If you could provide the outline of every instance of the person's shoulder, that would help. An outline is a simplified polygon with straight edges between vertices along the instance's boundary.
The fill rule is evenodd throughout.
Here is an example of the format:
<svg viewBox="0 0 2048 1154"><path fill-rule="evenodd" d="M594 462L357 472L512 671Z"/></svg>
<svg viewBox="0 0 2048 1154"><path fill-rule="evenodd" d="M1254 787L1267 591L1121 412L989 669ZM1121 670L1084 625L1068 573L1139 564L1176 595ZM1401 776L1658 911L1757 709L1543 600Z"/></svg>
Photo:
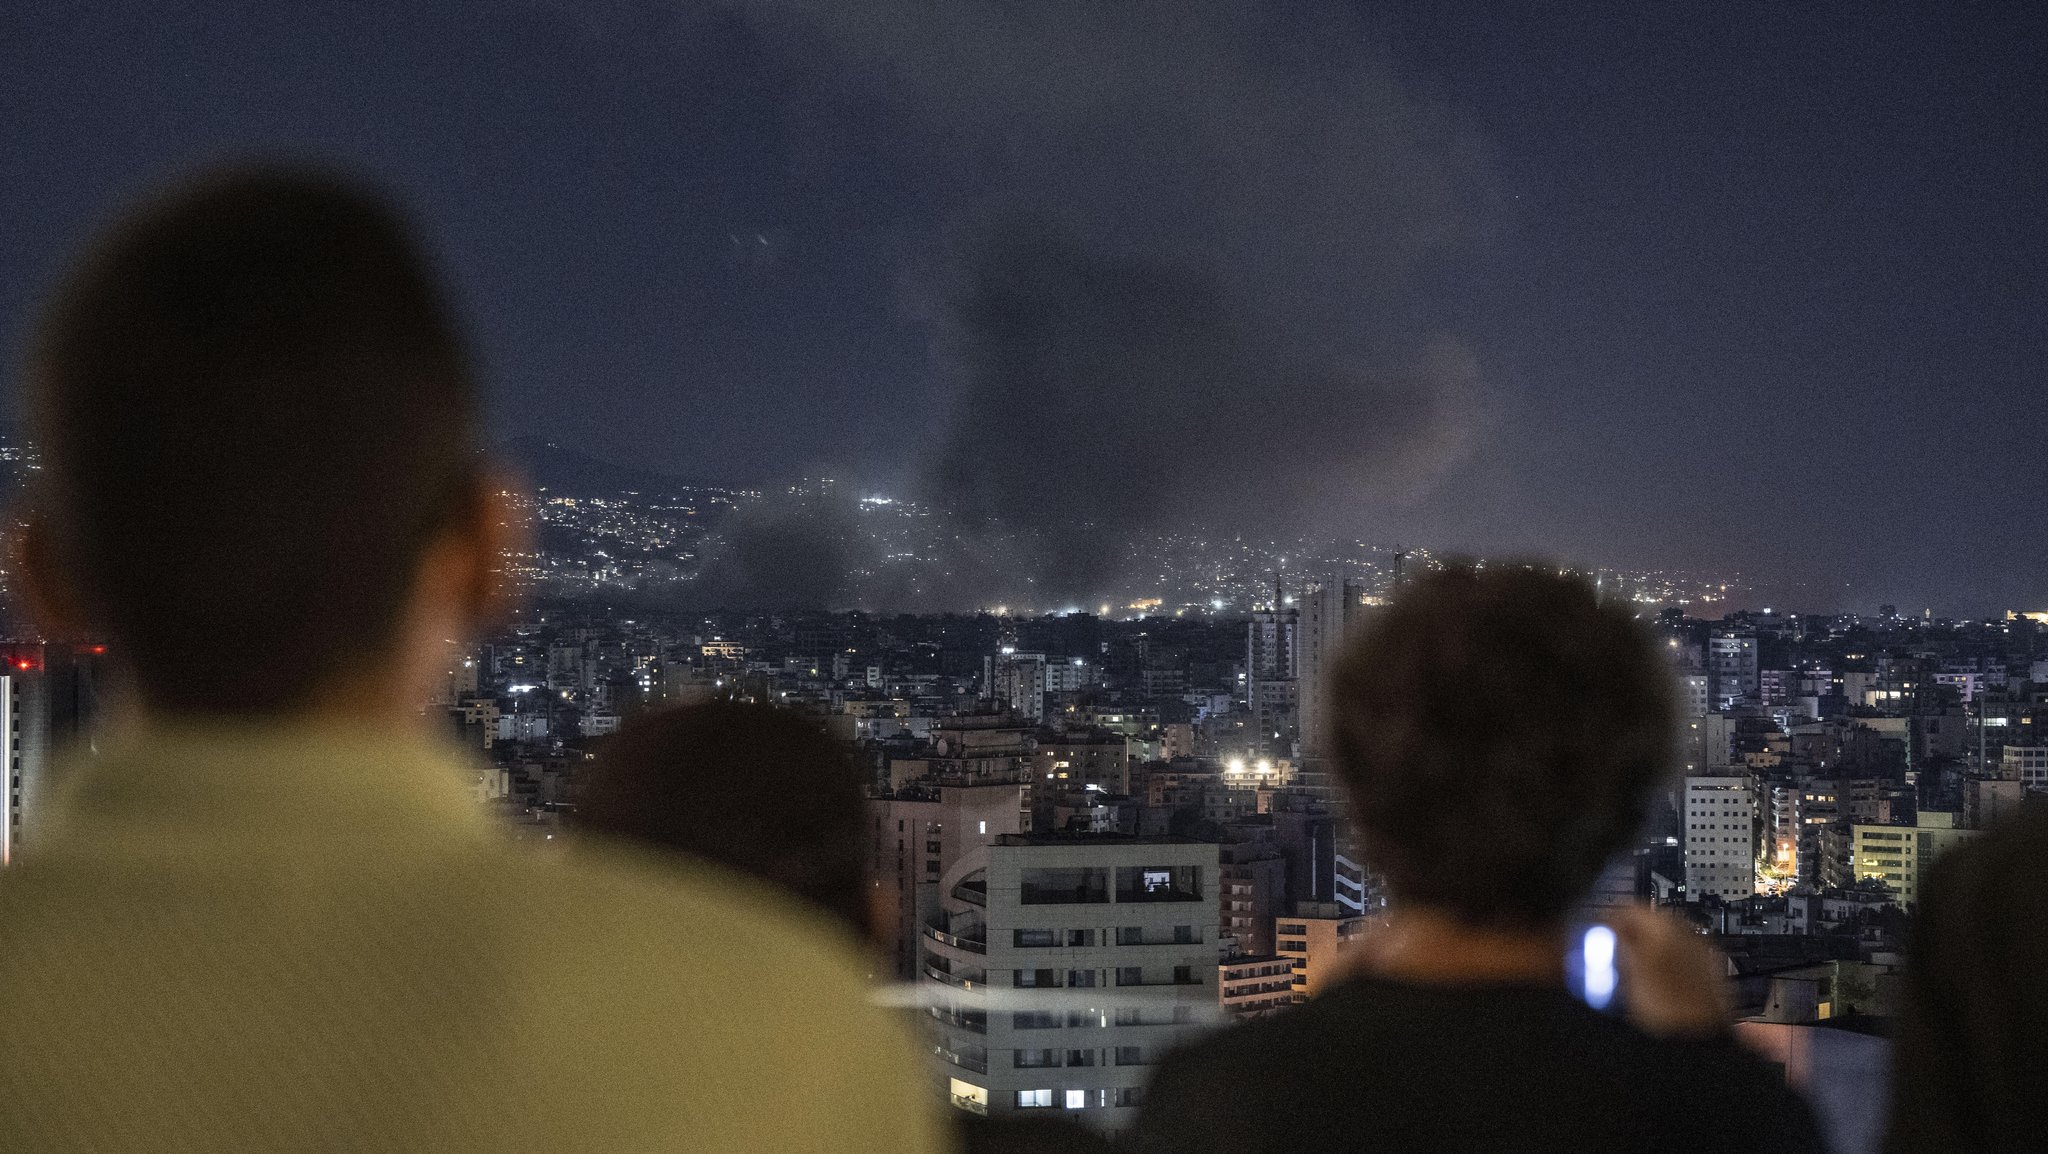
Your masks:
<svg viewBox="0 0 2048 1154"><path fill-rule="evenodd" d="M528 920L542 940L521 952L536 999L529 1019L548 1042L551 1063L608 1072L589 1092L616 1096L620 1078L651 1095L684 1087L726 1124L746 1114L730 1148L881 1149L884 1139L901 1149L937 1149L939 1108L919 1084L914 1037L904 1023L873 1002L864 953L827 918L811 915L766 886L675 855L596 841L564 854L526 857L510 880L536 904ZM787 1087L800 1087L805 1107L785 1110L777 1104Z"/></svg>
<svg viewBox="0 0 2048 1154"><path fill-rule="evenodd" d="M816 971L806 979L856 987L862 958L853 939L835 923L760 881L681 855L595 837L560 855L526 855L515 867L517 889L534 899L565 931L565 944L595 946L611 951L638 947L670 955L742 958L756 972L783 969Z"/></svg>
<svg viewBox="0 0 2048 1154"><path fill-rule="evenodd" d="M1600 1022L1599 1036L1582 1039L1581 1050L1606 1067L1608 1084L1615 1088L1617 1104L1639 1112L1641 1132L1659 1135L1670 1149L1720 1149L1742 1144L1786 1152L1821 1151L1825 1149L1812 1108L1803 1095L1787 1084L1782 1070L1726 1031L1710 1035L1668 1037L1648 1034L1623 1018L1586 1011Z"/></svg>
<svg viewBox="0 0 2048 1154"><path fill-rule="evenodd" d="M1239 1021L1172 1050L1153 1071L1136 1124L1123 1141L1134 1154L1206 1154L1230 1151L1241 1154L1269 1149L1274 1135L1268 1131L1274 1119L1286 1116L1285 1103L1303 1097L1302 1068L1289 1064L1307 1056L1302 1018L1314 1004L1309 1002L1268 1017ZM1322 1054L1325 1062L1342 1062L1341 1056Z"/></svg>
<svg viewBox="0 0 2048 1154"><path fill-rule="evenodd" d="M1642 1136L1650 1147L1669 1150L1759 1148L1796 1154L1826 1149L1807 1099L1787 1084L1782 1070L1726 1031L1700 1036L1665 1036L1648 1033L1622 1015L1599 1012L1568 996L1555 998L1550 1051L1544 1077L1575 1075L1591 1090L1599 1109L1614 1111L1622 1130Z"/></svg>
<svg viewBox="0 0 2048 1154"><path fill-rule="evenodd" d="M1236 1094L1255 1098L1263 1089L1292 1086L1285 1072L1299 1068L1328 1069L1333 1061L1355 1070L1354 1050L1369 1049L1372 1043L1358 1028L1352 1003L1362 995L1356 990L1340 990L1262 1017L1238 1020L1170 1051L1156 1070L1147 1103L1184 1092L1206 1096L1223 1076L1240 1083ZM1240 1079L1247 1069L1282 1075L1276 1079Z"/></svg>

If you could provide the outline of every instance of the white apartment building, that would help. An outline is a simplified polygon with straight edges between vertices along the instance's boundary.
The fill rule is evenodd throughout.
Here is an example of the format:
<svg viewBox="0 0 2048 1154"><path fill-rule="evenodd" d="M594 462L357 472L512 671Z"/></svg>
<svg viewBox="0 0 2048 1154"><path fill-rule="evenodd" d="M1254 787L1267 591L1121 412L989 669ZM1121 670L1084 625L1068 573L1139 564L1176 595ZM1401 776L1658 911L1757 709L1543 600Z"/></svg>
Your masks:
<svg viewBox="0 0 2048 1154"><path fill-rule="evenodd" d="M1758 800L1755 779L1748 775L1686 776L1685 782L1683 843L1686 891L1690 901L1712 894L1729 901L1754 896L1757 891L1756 874Z"/></svg>
<svg viewBox="0 0 2048 1154"><path fill-rule="evenodd" d="M1216 888L1219 881L1217 846L1180 839L1105 835L1010 835L967 855L941 882L941 907L919 928L919 982L929 1031L933 1077L956 1107L979 1113L1056 1109L1108 1133L1130 1127L1152 1067L1173 1046L1215 1021L1218 1004Z"/></svg>

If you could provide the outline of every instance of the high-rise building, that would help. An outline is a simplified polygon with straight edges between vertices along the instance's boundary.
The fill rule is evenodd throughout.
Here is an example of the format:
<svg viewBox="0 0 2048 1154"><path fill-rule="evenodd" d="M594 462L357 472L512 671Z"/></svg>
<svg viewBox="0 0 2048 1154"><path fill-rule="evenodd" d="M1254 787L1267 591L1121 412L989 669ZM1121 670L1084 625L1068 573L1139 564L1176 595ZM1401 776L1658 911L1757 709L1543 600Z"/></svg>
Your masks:
<svg viewBox="0 0 2048 1154"><path fill-rule="evenodd" d="M1318 757L1327 755L1331 721L1329 710L1330 680L1349 636L1366 614L1366 587L1348 580L1334 579L1308 589L1301 597L1298 627L1298 729L1302 756Z"/></svg>
<svg viewBox="0 0 2048 1154"><path fill-rule="evenodd" d="M1297 636L1300 612L1295 607L1277 606L1253 611L1247 629L1246 671L1253 679L1292 679L1298 675Z"/></svg>
<svg viewBox="0 0 2048 1154"><path fill-rule="evenodd" d="M1035 724L1045 718L1045 698L1048 688L1046 655L1042 653L1021 653L1007 647L1002 652L984 658L984 697Z"/></svg>
<svg viewBox="0 0 2048 1154"><path fill-rule="evenodd" d="M1111 1133L1129 1127L1152 1065L1176 1044L1214 1019L1218 1002L1215 894L1218 882L1217 846L1183 839L1090 835L1007 836L968 855L941 880L941 907L919 926L920 986L925 1002L935 1080L956 1107L978 1113L1058 1111Z"/></svg>
<svg viewBox="0 0 2048 1154"><path fill-rule="evenodd" d="M1272 918L1284 907L1286 890L1286 861L1269 839L1220 845L1221 888L1218 905L1219 930L1239 953L1256 957L1273 952Z"/></svg>
<svg viewBox="0 0 2048 1154"><path fill-rule="evenodd" d="M1756 895L1758 800L1757 782L1748 774L1688 776L1685 780L1683 840L1686 890L1690 901L1713 895L1726 900L1736 900Z"/></svg>
<svg viewBox="0 0 2048 1154"><path fill-rule="evenodd" d="M1032 820L1028 784L1016 780L970 784L915 783L868 802L873 860L870 875L880 892L879 904L892 911L890 940L886 944L898 979L911 980L917 973L916 928L931 921L940 909L939 884L944 873L970 854L1000 837L1028 832Z"/></svg>
<svg viewBox="0 0 2048 1154"><path fill-rule="evenodd" d="M1254 744L1248 753L1292 757L1298 737L1297 724L1299 705L1299 609L1277 604L1254 612L1247 628L1245 700L1252 717Z"/></svg>
<svg viewBox="0 0 2048 1154"><path fill-rule="evenodd" d="M1755 632L1735 630L1718 632L1709 640L1708 661L1714 708L1726 711L1743 700L1757 698L1760 693L1759 657Z"/></svg>

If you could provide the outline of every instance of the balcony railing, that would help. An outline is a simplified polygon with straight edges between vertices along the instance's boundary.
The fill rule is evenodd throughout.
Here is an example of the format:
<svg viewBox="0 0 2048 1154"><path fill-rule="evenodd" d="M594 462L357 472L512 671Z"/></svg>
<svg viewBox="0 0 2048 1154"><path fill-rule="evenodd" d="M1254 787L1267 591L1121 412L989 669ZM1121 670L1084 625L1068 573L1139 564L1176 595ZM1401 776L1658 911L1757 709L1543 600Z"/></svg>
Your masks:
<svg viewBox="0 0 2048 1154"><path fill-rule="evenodd" d="M927 936L939 943L978 954L985 954L987 949L985 940L971 939L948 933L932 926L925 926L924 931Z"/></svg>
<svg viewBox="0 0 2048 1154"><path fill-rule="evenodd" d="M1283 978L1258 983L1225 988L1224 996L1230 998L1242 997L1293 990L1295 984L1292 978Z"/></svg>
<svg viewBox="0 0 2048 1154"><path fill-rule="evenodd" d="M1139 934L1134 936L1118 932L1114 943L1119 947L1142 946L1198 946L1202 944L1195 935L1183 937L1173 933L1150 935Z"/></svg>
<svg viewBox="0 0 2048 1154"><path fill-rule="evenodd" d="M980 1074L987 1074L988 1068L985 1055L979 1058L952 1050L942 1045L934 1044L932 1048L935 1055L955 1066Z"/></svg>
<svg viewBox="0 0 2048 1154"><path fill-rule="evenodd" d="M955 1094L950 1097L954 1108L985 1116L988 1112L988 1106L986 1102L967 1095Z"/></svg>
<svg viewBox="0 0 2048 1154"><path fill-rule="evenodd" d="M986 988L986 978L969 978L950 973L931 964L927 963L922 966L922 971L926 976L963 990L980 991Z"/></svg>
<svg viewBox="0 0 2048 1154"><path fill-rule="evenodd" d="M926 1011L932 1018L945 1025L975 1033L985 1034L987 1030L986 1014L980 1012L964 1013L953 1011L937 1006L929 1006Z"/></svg>
<svg viewBox="0 0 2048 1154"><path fill-rule="evenodd" d="M955 885L951 895L956 899L975 905L985 907L987 903L986 882L968 882L964 881Z"/></svg>

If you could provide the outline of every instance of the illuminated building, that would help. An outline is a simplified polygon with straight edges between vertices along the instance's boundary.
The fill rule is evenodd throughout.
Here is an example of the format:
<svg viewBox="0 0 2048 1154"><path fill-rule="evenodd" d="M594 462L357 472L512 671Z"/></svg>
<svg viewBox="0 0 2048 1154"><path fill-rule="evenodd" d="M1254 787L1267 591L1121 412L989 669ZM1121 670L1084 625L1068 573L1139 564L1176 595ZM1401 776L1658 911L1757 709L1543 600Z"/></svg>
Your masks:
<svg viewBox="0 0 2048 1154"><path fill-rule="evenodd" d="M1751 776L1740 774L1685 777L1683 846L1687 897L1694 902L1711 894L1730 901L1754 896L1757 890L1757 784Z"/></svg>
<svg viewBox="0 0 2048 1154"><path fill-rule="evenodd" d="M934 1080L956 1107L984 1114L1053 1109L1112 1133L1130 1126L1151 1068L1174 1046L1217 1015L1216 846L1177 838L1010 835L969 854L941 880L941 905L919 928L919 984L926 1006Z"/></svg>
<svg viewBox="0 0 2048 1154"><path fill-rule="evenodd" d="M1897 896L1901 907L1910 911L1924 884L1927 870L1949 850L1976 836L1978 831L1958 827L1955 814L1923 810L1913 827L1856 824L1852 829L1856 880L1879 879Z"/></svg>
<svg viewBox="0 0 2048 1154"><path fill-rule="evenodd" d="M1234 958L1218 964L1219 1007L1225 1017L1234 1020L1265 1016L1296 1003L1294 959L1270 954Z"/></svg>
<svg viewBox="0 0 2048 1154"><path fill-rule="evenodd" d="M1320 992L1339 971L1338 961L1364 934L1371 920L1336 902L1302 902L1296 904L1293 915L1276 918L1274 929L1275 954L1290 959L1293 966L1293 991L1297 1001L1304 1001Z"/></svg>
<svg viewBox="0 0 2048 1154"><path fill-rule="evenodd" d="M1069 730L1052 739L1041 741L1037 749L1034 781L1040 783L1050 782L1057 786L1072 785L1099 786L1103 792L1122 795L1131 792L1131 756L1136 742L1125 734L1108 730Z"/></svg>

